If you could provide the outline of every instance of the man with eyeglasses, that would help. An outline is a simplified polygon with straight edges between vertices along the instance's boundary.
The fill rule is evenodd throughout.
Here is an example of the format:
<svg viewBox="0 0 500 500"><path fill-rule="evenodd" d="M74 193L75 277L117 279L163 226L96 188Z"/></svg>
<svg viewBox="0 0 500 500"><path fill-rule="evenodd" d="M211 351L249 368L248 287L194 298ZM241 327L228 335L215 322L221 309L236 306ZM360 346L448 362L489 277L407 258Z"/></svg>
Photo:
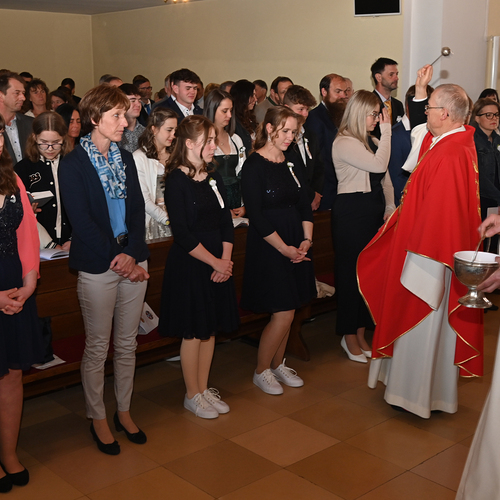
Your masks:
<svg viewBox="0 0 500 500"><path fill-rule="evenodd" d="M458 376L482 376L482 359L483 311L462 306L457 301L467 290L453 275L454 253L463 250L474 250L479 240L477 229L480 223L477 160L473 137L474 129L466 125L469 109L468 95L459 85L446 84L438 86L430 96L426 110L428 131L422 141L417 164L406 184L400 206L360 255L358 261L359 288L376 322L368 385L374 389L380 380L386 385L385 400L396 409L411 412L423 418L430 418L432 410L454 413L458 410L457 393ZM428 74L429 66L422 70Z"/></svg>
<svg viewBox="0 0 500 500"><path fill-rule="evenodd" d="M25 91L24 80L17 73L9 72L5 72L0 77L0 113L3 117L6 124L4 137L5 141L5 146L10 155L14 165L25 157L24 152L27 140L32 132L32 126L33 118L25 116L20 112L25 100Z"/></svg>
<svg viewBox="0 0 500 500"><path fill-rule="evenodd" d="M119 147L124 149L132 153L138 148L138 140L140 136L144 131L145 127L139 123L138 119L140 115L142 107L141 97L138 89L135 85L126 83L121 85L119 89L126 95L130 102L130 106L125 115L128 124L122 136L122 140L118 143Z"/></svg>
<svg viewBox="0 0 500 500"><path fill-rule="evenodd" d="M138 89L140 93L142 105L141 113L139 117L139 122L146 127L147 119L152 110L153 102L151 99L152 95L152 87L150 82L145 76L141 75L136 75L133 79L133 83Z"/></svg>

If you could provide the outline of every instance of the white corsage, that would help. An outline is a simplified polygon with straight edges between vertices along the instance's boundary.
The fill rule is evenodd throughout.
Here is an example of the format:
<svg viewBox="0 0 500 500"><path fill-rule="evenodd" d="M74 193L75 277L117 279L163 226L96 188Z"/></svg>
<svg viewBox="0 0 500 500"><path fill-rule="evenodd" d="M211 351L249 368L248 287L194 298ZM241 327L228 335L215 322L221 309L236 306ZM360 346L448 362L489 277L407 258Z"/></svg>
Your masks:
<svg viewBox="0 0 500 500"><path fill-rule="evenodd" d="M304 137L304 140L305 150L310 160L312 160L312 155L310 151L309 145L309 141L308 138Z"/></svg>
<svg viewBox="0 0 500 500"><path fill-rule="evenodd" d="M11 195L9 201L12 203L16 203L17 199L15 195Z"/></svg>
<svg viewBox="0 0 500 500"><path fill-rule="evenodd" d="M217 183L212 177L209 179L209 183L217 197L217 198L222 209L224 208L224 201L217 187Z"/></svg>
<svg viewBox="0 0 500 500"><path fill-rule="evenodd" d="M245 154L246 148L243 146L242 145L239 149L239 158L243 158Z"/></svg>
<svg viewBox="0 0 500 500"><path fill-rule="evenodd" d="M289 169L291 174L300 189L301 185L293 170L294 164L291 162L287 162L287 165Z"/></svg>

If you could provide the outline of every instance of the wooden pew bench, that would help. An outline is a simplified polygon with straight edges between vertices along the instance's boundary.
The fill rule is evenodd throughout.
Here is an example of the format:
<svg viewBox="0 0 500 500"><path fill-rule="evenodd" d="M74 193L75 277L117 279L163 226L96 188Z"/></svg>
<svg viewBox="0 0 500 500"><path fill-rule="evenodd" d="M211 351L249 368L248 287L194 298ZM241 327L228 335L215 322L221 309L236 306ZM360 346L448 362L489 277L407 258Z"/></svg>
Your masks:
<svg viewBox="0 0 500 500"><path fill-rule="evenodd" d="M50 316L52 320L53 342L54 353L67 362L45 370L32 369L23 375L26 398L81 382L80 373L80 364L84 348L84 329L76 292L77 274L69 269L67 259L42 262L37 295L38 314L42 317ZM329 212L317 212L315 216L314 239L314 263L316 275L323 281L333 285L333 254ZM309 352L300 332L303 321L312 316L334 309L337 303L334 298L316 299L296 312L287 348L287 355L291 355L309 361ZM173 239L166 238L150 244L149 272L151 277L149 281L146 300L157 314L159 310L164 264ZM179 339L160 337L156 329L146 336L138 336L137 366L153 362L172 356L178 355L180 346ZM220 334L216 337L218 342L250 335L254 338L258 339L269 318L269 314L256 314L246 311L240 310L241 325L237 331L230 334ZM242 285L247 228L236 228L235 233L235 242L233 252L233 275L238 296L240 295ZM112 347L106 365L106 373L112 373Z"/></svg>

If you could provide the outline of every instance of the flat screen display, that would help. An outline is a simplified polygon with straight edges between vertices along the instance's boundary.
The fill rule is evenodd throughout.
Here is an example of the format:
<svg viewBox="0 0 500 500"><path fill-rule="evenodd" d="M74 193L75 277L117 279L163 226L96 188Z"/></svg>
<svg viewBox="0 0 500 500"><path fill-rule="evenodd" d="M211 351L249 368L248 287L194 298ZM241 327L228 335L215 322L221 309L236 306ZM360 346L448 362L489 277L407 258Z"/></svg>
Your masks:
<svg viewBox="0 0 500 500"><path fill-rule="evenodd" d="M397 15L401 14L401 9L400 0L354 0L354 4L355 16L369 16L392 15Z"/></svg>

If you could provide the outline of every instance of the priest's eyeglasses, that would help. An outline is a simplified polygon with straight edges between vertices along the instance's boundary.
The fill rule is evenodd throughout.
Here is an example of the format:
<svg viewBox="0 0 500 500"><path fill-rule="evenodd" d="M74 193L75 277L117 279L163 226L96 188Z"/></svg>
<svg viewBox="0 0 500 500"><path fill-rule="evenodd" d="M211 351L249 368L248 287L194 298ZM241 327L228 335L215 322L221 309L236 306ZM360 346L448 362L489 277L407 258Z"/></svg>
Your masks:
<svg viewBox="0 0 500 500"><path fill-rule="evenodd" d="M51 144L45 143L37 143L37 147L38 146L40 150L45 151L49 150L51 148L55 151L57 151L61 149L62 147L62 143L55 143Z"/></svg>
<svg viewBox="0 0 500 500"><path fill-rule="evenodd" d="M500 116L500 113L498 112L496 113L488 112L486 113L478 114L475 116L486 116L487 119L490 120L493 118L497 118L497 120Z"/></svg>
<svg viewBox="0 0 500 500"><path fill-rule="evenodd" d="M425 112L426 112L431 109L444 109L444 107L440 107L434 106L425 105Z"/></svg>

